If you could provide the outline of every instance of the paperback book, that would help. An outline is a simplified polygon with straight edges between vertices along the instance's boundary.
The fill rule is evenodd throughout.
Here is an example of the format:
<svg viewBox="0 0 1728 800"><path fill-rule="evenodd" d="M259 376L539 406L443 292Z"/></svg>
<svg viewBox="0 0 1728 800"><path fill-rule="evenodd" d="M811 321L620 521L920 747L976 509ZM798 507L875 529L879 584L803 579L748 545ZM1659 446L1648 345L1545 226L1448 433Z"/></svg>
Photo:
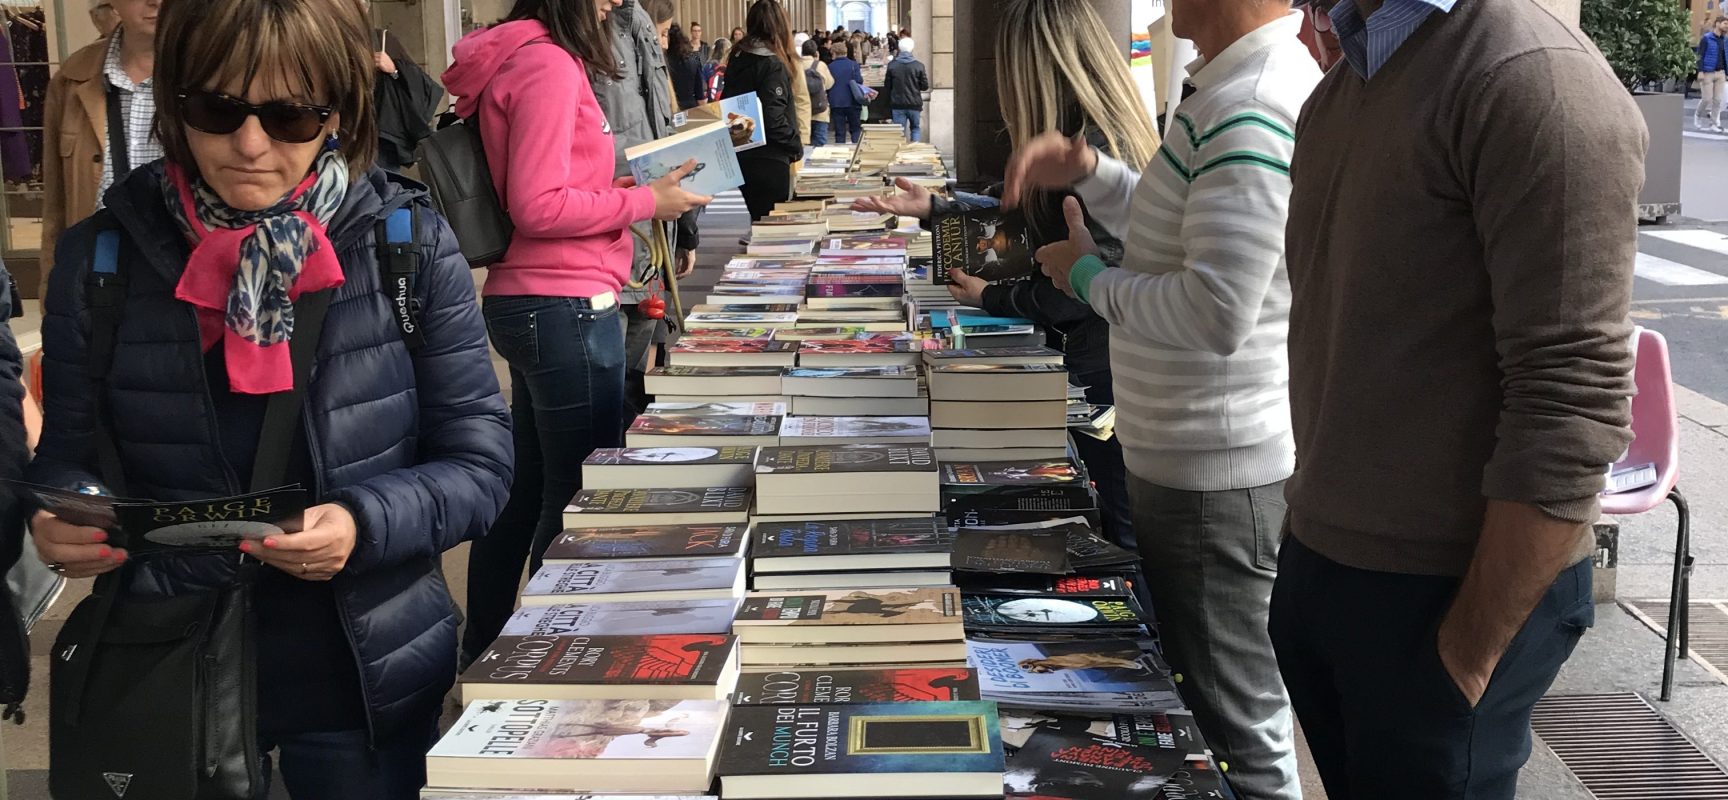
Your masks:
<svg viewBox="0 0 1728 800"><path fill-rule="evenodd" d="M930 433L928 417L858 417L790 416L783 419L779 432L781 442L784 446L833 444L928 444Z"/></svg>
<svg viewBox="0 0 1728 800"><path fill-rule="evenodd" d="M1122 599L1072 597L969 595L964 598L965 623L968 629L976 629L983 632L1046 632L1055 629L1071 632L1136 630L1147 622L1137 605L1131 597Z"/></svg>
<svg viewBox="0 0 1728 800"><path fill-rule="evenodd" d="M960 636L961 597L953 588L891 588L801 593L751 593L740 606L733 627L745 644L832 644L931 641L952 641Z"/></svg>
<svg viewBox="0 0 1728 800"><path fill-rule="evenodd" d="M577 529L564 531L551 542L544 555L544 563L550 565L602 559L642 559L708 557L732 558L739 555L746 542L746 527L741 525L667 525L658 526Z"/></svg>
<svg viewBox="0 0 1728 800"><path fill-rule="evenodd" d="M646 187L690 161L696 162L694 170L680 182L683 189L696 194L712 196L737 188L745 182L728 127L718 121L626 149L625 155L637 184Z"/></svg>
<svg viewBox="0 0 1728 800"><path fill-rule="evenodd" d="M1094 639L1058 642L1012 642L967 640L968 660L977 671L983 696L1020 705L1035 705L1045 697L1077 694L1136 695L1136 705L1158 704L1165 709L1181 709L1181 701L1168 675L1157 667L1134 639Z"/></svg>
<svg viewBox="0 0 1728 800"><path fill-rule="evenodd" d="M947 566L955 535L941 526L932 516L894 519L856 519L776 521L760 519L753 526L752 556L754 569L759 573L829 570L911 569Z"/></svg>
<svg viewBox="0 0 1728 800"><path fill-rule="evenodd" d="M674 117L674 127L680 130L705 125L717 121L723 123L727 131L728 138L737 153L763 146L766 142L766 130L761 103L755 91L704 104L680 113Z"/></svg>
<svg viewBox="0 0 1728 800"><path fill-rule="evenodd" d="M1085 475L1071 458L1057 460L1014 462L943 462L942 490L946 506L950 509L992 508L1009 509L1059 509L1095 507Z"/></svg>
<svg viewBox="0 0 1728 800"><path fill-rule="evenodd" d="M1065 536L1061 531L1038 530L1009 530L987 531L963 529L954 542L951 564L955 570L990 573L1037 573L1049 575L1062 575L1071 571L1065 547Z"/></svg>
<svg viewBox="0 0 1728 800"><path fill-rule="evenodd" d="M626 432L626 442L632 447L677 446L684 444L699 446L713 442L709 446L720 445L730 439L738 439L738 445L777 444L782 417L768 415L724 415L656 414L637 416Z"/></svg>
<svg viewBox="0 0 1728 800"><path fill-rule="evenodd" d="M243 541L261 539L271 535L298 532L303 526L302 514L307 505L307 492L299 486L289 486L258 493L181 502L151 502L118 500L109 496L78 493L9 479L5 484L29 507L43 509L72 524L103 529L110 533L109 543L138 552L183 549L233 549Z"/></svg>
<svg viewBox="0 0 1728 800"><path fill-rule="evenodd" d="M929 668L830 669L797 668L744 674L731 701L738 706L758 705L888 703L979 700L980 692L976 677L971 669Z"/></svg>
<svg viewBox="0 0 1728 800"><path fill-rule="evenodd" d="M451 730L427 754L428 785L444 788L496 788L613 792L704 792L710 783L721 727L727 719L728 704L722 701L496 699L471 703Z"/></svg>
<svg viewBox="0 0 1728 800"><path fill-rule="evenodd" d="M723 793L726 798L924 798L988 798L1001 796L1004 759L994 704L975 701L880 704L737 706L725 732L719 769Z"/></svg>
<svg viewBox="0 0 1728 800"><path fill-rule="evenodd" d="M1136 746L1086 734L1041 729L1032 734L1027 743L1009 758L1004 779L1007 798L1039 798L1043 800L1094 800L1106 797L1116 800L1155 800L1196 795L1165 793L1166 786L1179 772L1210 771L1209 761L1188 759L1186 755L1153 748Z"/></svg>
<svg viewBox="0 0 1728 800"><path fill-rule="evenodd" d="M991 282L1022 279L1036 271L1023 216L992 207L934 215L934 257L930 279L935 283L955 283L950 274L962 273Z"/></svg>
<svg viewBox="0 0 1728 800"><path fill-rule="evenodd" d="M564 511L564 522L568 528L614 527L652 525L741 523L747 520L753 491L747 487L712 487L707 488L635 489L585 489L580 491Z"/></svg>
<svg viewBox="0 0 1728 800"><path fill-rule="evenodd" d="M1004 742L1011 751L1023 746L1036 731L1048 729L1068 734L1089 735L1132 745L1176 752L1191 760L1207 758L1207 746L1191 713L1184 711L1125 713L1031 709L1015 707L1000 712L1000 727Z"/></svg>
<svg viewBox="0 0 1728 800"><path fill-rule="evenodd" d="M486 699L509 699L526 693L549 699L724 699L737 681L737 639L728 635L664 635L576 637L570 636L504 636L495 641L460 677L463 703Z"/></svg>
<svg viewBox="0 0 1728 800"><path fill-rule="evenodd" d="M511 616L501 633L512 636L569 636L687 634L723 634L729 632L738 606L736 598L678 601L630 601L611 603L584 603L544 606L525 606Z"/></svg>
<svg viewBox="0 0 1728 800"><path fill-rule="evenodd" d="M746 563L741 558L679 558L675 559L636 559L597 561L576 561L545 565L529 579L521 595L522 605L554 605L562 603L660 599L677 600L721 598L742 595Z"/></svg>
<svg viewBox="0 0 1728 800"><path fill-rule="evenodd" d="M750 485L752 468L757 450L756 446L606 448L595 450L582 463L583 486L593 489L670 488L694 486L745 487ZM736 404L743 407L785 407L777 403ZM645 414L659 413L651 408ZM682 410L667 413L687 413Z"/></svg>

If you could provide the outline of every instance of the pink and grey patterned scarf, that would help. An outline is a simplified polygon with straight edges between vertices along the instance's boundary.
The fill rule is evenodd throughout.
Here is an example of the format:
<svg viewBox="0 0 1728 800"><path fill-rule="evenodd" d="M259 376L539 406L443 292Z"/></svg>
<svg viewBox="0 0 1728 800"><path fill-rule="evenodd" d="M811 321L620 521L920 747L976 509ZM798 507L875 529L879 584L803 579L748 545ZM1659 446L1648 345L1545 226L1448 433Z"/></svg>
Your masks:
<svg viewBox="0 0 1728 800"><path fill-rule="evenodd" d="M165 188L169 208L193 248L175 296L197 307L204 350L222 341L231 390L248 394L267 394L293 389L293 374L288 345L294 330L294 303L300 296L343 284L343 272L325 228L341 205L350 184L347 164L336 149L322 151L306 179L273 206L259 211L240 211L229 206L201 179L189 179L178 165L168 164Z"/></svg>

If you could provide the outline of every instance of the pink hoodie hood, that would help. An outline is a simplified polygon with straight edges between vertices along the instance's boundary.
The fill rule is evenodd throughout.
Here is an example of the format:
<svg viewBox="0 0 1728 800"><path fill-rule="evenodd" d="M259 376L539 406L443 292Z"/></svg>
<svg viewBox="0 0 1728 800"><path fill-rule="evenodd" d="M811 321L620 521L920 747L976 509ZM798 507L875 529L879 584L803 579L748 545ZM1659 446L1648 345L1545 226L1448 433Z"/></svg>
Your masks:
<svg viewBox="0 0 1728 800"><path fill-rule="evenodd" d="M537 20L520 20L500 24L465 36L453 47L454 63L443 75L443 82L451 95L458 97L456 112L459 116L466 117L473 115L480 93L485 90L510 56L529 41L550 36L547 28Z"/></svg>

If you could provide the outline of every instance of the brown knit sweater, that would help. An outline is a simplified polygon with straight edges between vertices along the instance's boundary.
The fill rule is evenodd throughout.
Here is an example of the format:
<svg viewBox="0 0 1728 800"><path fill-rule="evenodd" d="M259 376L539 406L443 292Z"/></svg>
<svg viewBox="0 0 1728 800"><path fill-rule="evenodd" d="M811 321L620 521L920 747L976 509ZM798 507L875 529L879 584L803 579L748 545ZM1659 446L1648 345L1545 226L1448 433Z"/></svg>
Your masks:
<svg viewBox="0 0 1728 800"><path fill-rule="evenodd" d="M1291 395L1298 468L1287 489L1292 534L1334 561L1366 570L1458 576L1469 565L1489 498L1535 504L1558 519L1593 521L1606 468L1628 445L1631 351L1628 313L1636 248L1636 208L1647 138L1639 113L1592 43L1531 0L1460 0L1450 13L1434 13L1369 82L1342 63L1317 87L1298 126L1286 251L1293 290L1290 338Z"/></svg>

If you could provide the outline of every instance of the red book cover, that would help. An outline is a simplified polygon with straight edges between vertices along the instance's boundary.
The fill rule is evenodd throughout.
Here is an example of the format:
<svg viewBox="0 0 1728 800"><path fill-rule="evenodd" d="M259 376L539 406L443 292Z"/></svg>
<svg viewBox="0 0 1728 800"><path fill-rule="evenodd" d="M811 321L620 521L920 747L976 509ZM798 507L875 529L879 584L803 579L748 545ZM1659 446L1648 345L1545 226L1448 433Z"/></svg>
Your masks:
<svg viewBox="0 0 1728 800"><path fill-rule="evenodd" d="M873 354L918 352L917 342L910 340L902 340L887 338L870 338L866 339L806 340L799 342L799 354L817 353L828 354Z"/></svg>
<svg viewBox="0 0 1728 800"><path fill-rule="evenodd" d="M644 636L501 636L461 677L463 683L501 683L522 684L526 693L533 684L713 684L728 664L736 639L729 635L664 634Z"/></svg>

